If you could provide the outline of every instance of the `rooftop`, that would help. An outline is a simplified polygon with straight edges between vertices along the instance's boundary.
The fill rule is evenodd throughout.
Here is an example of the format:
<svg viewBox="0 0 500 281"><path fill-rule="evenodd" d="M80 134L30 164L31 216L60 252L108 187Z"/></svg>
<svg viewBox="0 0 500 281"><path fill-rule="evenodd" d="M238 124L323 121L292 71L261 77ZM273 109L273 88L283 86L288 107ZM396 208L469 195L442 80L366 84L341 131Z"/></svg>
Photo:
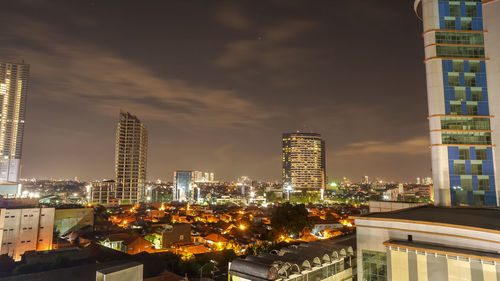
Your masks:
<svg viewBox="0 0 500 281"><path fill-rule="evenodd" d="M399 247L421 251L425 251L442 254L453 255L469 258L484 259L494 261L500 261L500 254L492 252L488 252L469 249L457 248L439 244L435 243L427 243L411 241L395 240L389 240L383 243L387 246Z"/></svg>
<svg viewBox="0 0 500 281"><path fill-rule="evenodd" d="M415 208L403 209L390 212L372 213L360 216L355 218L362 219L403 220L429 223L445 224L493 230L500 231L500 209L496 208L483 208L461 207L448 207L424 206Z"/></svg>

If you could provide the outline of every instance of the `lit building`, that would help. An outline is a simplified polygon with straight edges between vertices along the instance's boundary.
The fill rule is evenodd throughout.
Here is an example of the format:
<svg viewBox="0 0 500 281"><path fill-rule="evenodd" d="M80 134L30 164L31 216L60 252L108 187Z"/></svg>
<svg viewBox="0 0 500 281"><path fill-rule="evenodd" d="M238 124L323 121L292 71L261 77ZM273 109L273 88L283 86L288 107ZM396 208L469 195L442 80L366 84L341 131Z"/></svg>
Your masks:
<svg viewBox="0 0 500 281"><path fill-rule="evenodd" d="M106 205L110 204L112 200L117 198L117 193L116 182L113 180L104 180L102 181L95 181L90 183L90 194L89 203L95 204Z"/></svg>
<svg viewBox="0 0 500 281"><path fill-rule="evenodd" d="M1 255L6 254L17 261L21 260L21 257L24 252L34 250L39 251L43 251L52 249L52 244L54 224L54 208L22 208L18 209L0 209L0 235L1 239L0 252Z"/></svg>
<svg viewBox="0 0 500 281"><path fill-rule="evenodd" d="M214 173L210 172L194 171L194 182L198 183L213 182L214 180Z"/></svg>
<svg viewBox="0 0 500 281"><path fill-rule="evenodd" d="M132 204L146 201L145 187L146 175L147 151L148 138L146 128L142 122L135 116L128 113L120 112L120 119L118 125L116 139L116 159L115 163L116 179L116 196L120 200L120 204Z"/></svg>
<svg viewBox="0 0 500 281"><path fill-rule="evenodd" d="M173 185L174 183L173 200L176 201L190 201L194 200L194 196L195 192L194 193L195 182L194 184L195 173L192 171L175 171L174 176Z"/></svg>
<svg viewBox="0 0 500 281"><path fill-rule="evenodd" d="M320 134L312 133L285 133L282 137L282 173L283 187L285 190L304 191L312 190L317 191L326 187L326 174L325 143L322 139Z"/></svg>
<svg viewBox="0 0 500 281"><path fill-rule="evenodd" d="M294 245L267 253L260 254L257 256L248 255L245 259L237 259L230 262L228 270L228 275L230 281L265 280L293 281L298 280L316 280L320 281L339 280L351 281L356 279L356 264L355 251L356 243L354 237L349 236L338 239L325 240Z"/></svg>
<svg viewBox="0 0 500 281"><path fill-rule="evenodd" d="M500 213L499 209L463 208L457 208L426 206L382 213L372 213L355 218L357 241L357 252L358 280L386 280L390 281L415 280L496 280L500 273Z"/></svg>
<svg viewBox="0 0 500 281"><path fill-rule="evenodd" d="M0 132L0 181L17 182L19 177L23 138L25 117L26 100L28 88L29 69L29 65L22 63L0 63L0 93L1 97Z"/></svg>
<svg viewBox="0 0 500 281"><path fill-rule="evenodd" d="M500 2L496 0L482 1L478 0L460 1L426 0L416 0L414 6L416 13L423 21L423 32L427 78L427 86L432 165L435 199L436 204L445 206L456 205L478 205L497 206L498 202L496 186L500 184L495 177L496 162L500 160L500 156L496 148L500 123L497 116L500 108L500 82L498 78L500 74L500 24L498 17L500 10Z"/></svg>

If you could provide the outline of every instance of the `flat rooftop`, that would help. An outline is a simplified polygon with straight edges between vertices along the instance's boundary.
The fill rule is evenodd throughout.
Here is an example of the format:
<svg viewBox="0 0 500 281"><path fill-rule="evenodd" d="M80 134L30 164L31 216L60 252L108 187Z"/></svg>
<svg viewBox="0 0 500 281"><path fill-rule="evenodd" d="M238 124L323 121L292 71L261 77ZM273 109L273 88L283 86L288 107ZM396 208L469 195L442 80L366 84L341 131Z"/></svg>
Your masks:
<svg viewBox="0 0 500 281"><path fill-rule="evenodd" d="M373 219L404 220L422 222L426 222L446 224L478 228L494 230L500 231L500 209L496 208L484 208L462 207L447 207L425 206L415 208L403 209L389 212L371 213L355 217L361 219Z"/></svg>

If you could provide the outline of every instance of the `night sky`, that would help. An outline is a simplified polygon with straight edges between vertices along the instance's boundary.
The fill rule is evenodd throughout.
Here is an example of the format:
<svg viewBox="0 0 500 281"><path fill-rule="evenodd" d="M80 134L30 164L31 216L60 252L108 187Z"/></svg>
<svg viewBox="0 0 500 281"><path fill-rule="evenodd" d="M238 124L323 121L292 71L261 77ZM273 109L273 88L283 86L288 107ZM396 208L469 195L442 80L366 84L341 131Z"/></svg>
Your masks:
<svg viewBox="0 0 500 281"><path fill-rule="evenodd" d="M126 1L122 0L68 1L15 0L3 3L0 13L0 59L6 61L23 59L31 65L31 81L29 89L21 177L98 179L114 177L115 133L120 109L136 115L146 124L149 134L148 179L171 180L174 169L214 171L217 179L232 180L244 175L260 180L281 180L281 133L299 130L323 134L327 149L327 173L330 179L346 176L357 181L364 175L391 180L414 180L418 176L430 176L430 155L428 145L427 105L421 21L413 13L413 1L329 0L170 1Z"/></svg>

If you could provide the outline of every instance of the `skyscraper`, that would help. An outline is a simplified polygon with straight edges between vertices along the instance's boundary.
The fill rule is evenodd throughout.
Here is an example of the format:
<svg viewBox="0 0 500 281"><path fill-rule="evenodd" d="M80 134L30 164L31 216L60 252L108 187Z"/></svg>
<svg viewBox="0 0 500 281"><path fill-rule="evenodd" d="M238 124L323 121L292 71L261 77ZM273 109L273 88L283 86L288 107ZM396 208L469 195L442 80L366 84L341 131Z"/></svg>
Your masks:
<svg viewBox="0 0 500 281"><path fill-rule="evenodd" d="M191 171L175 171L174 174L174 181L173 179L174 184L173 199L175 201L190 201L194 200L194 188L195 172Z"/></svg>
<svg viewBox="0 0 500 281"><path fill-rule="evenodd" d="M282 173L283 187L285 190L300 191L319 191L325 188L326 184L325 144L320 134L312 133L285 133L282 137Z"/></svg>
<svg viewBox="0 0 500 281"><path fill-rule="evenodd" d="M0 107L1 111L0 116L0 181L17 182L19 177L23 138L25 117L26 99L27 95L29 72L29 65L22 63L0 63L0 89L1 103Z"/></svg>
<svg viewBox="0 0 500 281"><path fill-rule="evenodd" d="M120 112L120 119L118 125L116 139L116 158L115 162L116 180L116 195L122 204L131 204L146 201L145 192L146 171L147 153L147 146L148 140L146 127L137 117L127 112Z"/></svg>
<svg viewBox="0 0 500 281"><path fill-rule="evenodd" d="M500 109L500 22L500 1L494 0L482 1L478 0L458 1L430 0L416 0L414 6L416 13L423 21L423 32L427 78L427 86L430 133L435 202L439 205L483 205L494 206L498 205L498 187L500 183L494 175L500 155L497 148L500 125L498 114Z"/></svg>

